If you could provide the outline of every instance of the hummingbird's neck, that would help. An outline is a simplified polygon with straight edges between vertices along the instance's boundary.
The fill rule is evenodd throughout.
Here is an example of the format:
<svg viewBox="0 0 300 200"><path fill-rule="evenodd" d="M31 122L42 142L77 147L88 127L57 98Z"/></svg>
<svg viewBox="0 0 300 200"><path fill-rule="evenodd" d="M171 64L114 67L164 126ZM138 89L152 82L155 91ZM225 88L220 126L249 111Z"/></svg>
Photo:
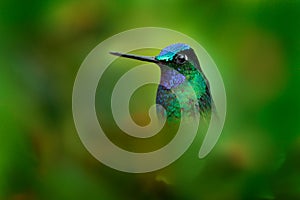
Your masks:
<svg viewBox="0 0 300 200"><path fill-rule="evenodd" d="M168 89L169 89L175 88L181 85L185 80L189 81L189 82L194 89L197 96L199 96L206 92L205 91L207 87L205 79L203 74L198 70L196 68L182 69L175 70L169 67L163 66L161 66L161 74L160 85L162 85Z"/></svg>

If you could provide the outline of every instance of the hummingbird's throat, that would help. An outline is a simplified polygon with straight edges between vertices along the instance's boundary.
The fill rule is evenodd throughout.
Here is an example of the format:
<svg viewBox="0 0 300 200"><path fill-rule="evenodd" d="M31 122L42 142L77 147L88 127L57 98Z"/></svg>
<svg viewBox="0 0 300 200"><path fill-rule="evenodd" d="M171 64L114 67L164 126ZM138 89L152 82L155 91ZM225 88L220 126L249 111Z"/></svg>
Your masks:
<svg viewBox="0 0 300 200"><path fill-rule="evenodd" d="M185 77L184 75L180 73L175 70L168 67L161 67L161 74L160 85L164 86L165 88L170 89L177 87L184 82L186 78Z"/></svg>

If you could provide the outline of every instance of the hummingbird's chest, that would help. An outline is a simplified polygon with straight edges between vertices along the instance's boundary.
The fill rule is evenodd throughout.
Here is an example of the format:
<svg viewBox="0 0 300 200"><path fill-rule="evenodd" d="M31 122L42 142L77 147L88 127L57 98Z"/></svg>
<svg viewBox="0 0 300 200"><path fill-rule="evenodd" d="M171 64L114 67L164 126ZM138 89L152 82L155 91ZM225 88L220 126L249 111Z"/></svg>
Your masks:
<svg viewBox="0 0 300 200"><path fill-rule="evenodd" d="M209 94L208 87L203 76L197 72L189 74L184 75L173 70L162 70L161 76L161 80L157 90L156 103L161 105L164 109L164 111L161 107L157 107L158 115L166 115L167 119L180 119L182 112L189 117L193 117L197 115L202 112L205 108L203 106L205 103L206 105L210 104L207 94Z"/></svg>

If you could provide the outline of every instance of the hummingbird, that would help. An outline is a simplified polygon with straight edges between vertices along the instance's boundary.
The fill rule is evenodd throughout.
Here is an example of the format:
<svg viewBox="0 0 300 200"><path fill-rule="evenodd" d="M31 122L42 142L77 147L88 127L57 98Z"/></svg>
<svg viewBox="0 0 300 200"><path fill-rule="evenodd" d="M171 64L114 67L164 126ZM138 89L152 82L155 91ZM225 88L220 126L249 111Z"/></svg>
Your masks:
<svg viewBox="0 0 300 200"><path fill-rule="evenodd" d="M161 50L158 56L145 56L121 53L117 52L109 52L113 55L138 60L157 64L160 68L161 73L160 78L160 83L158 86L156 96L156 104L160 104L164 109L157 107L157 113L166 117L168 121L177 121L181 119L182 111L192 117L199 113L201 117L205 117L210 113L213 103L211 95L209 83L200 66L199 61L193 49L189 45L181 43L177 43L168 46ZM187 81L191 87L192 85L193 93L187 89ZM179 95L181 99L181 103L177 100ZM176 89L177 94L173 93Z"/></svg>

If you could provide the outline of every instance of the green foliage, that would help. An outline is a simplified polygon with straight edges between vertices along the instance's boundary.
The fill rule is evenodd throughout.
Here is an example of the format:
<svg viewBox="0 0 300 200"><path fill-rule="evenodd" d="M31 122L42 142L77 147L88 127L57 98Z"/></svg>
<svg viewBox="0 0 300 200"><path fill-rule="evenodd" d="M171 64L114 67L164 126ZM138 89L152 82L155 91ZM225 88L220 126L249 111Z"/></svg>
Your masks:
<svg viewBox="0 0 300 200"><path fill-rule="evenodd" d="M0 199L94 199L292 199L300 199L300 165L299 161L300 149L300 95L299 91L300 79L300 1L236 1L232 0L208 1L183 0L173 1L140 1L136 0L96 1L29 1L25 2L2 0L0 4L0 143ZM71 109L71 97L73 84L78 68L88 52L107 37L128 29L142 26L159 26L178 30L192 37L205 47L216 63L224 79L228 101L228 112L224 131L216 147L211 154L203 160L196 160L201 138L197 140L185 155L171 166L157 172L139 175L125 174L108 168L97 161L87 152L81 143L74 127ZM130 149L153 148L149 141L146 146L136 144L115 135L119 130L112 129L112 140ZM144 113L133 113L133 117L139 124L146 124L149 120L146 108ZM121 75L124 70L132 67L129 62L123 62L125 67L113 73ZM167 139L159 136L155 145L160 147ZM110 114L102 123L112 124ZM153 93L149 92L149 99L154 101ZM109 86L102 94L109 95ZM143 106L143 100L136 107ZM104 112L109 107L103 106Z"/></svg>

